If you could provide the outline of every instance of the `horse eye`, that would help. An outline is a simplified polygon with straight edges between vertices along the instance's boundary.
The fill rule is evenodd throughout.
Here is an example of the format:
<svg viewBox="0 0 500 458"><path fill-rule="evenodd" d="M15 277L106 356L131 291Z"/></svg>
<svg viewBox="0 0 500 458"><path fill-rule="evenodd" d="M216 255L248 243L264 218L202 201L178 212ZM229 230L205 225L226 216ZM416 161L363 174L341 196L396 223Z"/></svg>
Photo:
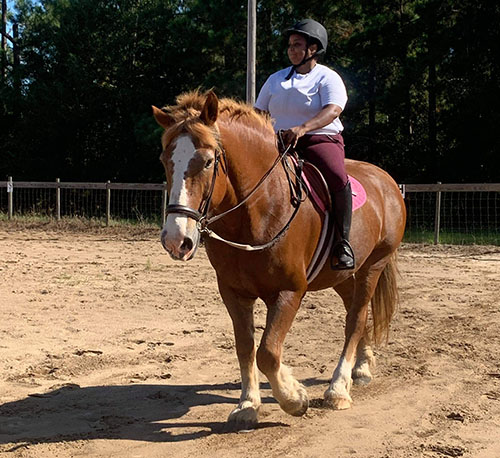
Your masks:
<svg viewBox="0 0 500 458"><path fill-rule="evenodd" d="M213 163L213 159L209 158L211 159L208 159L205 163L205 169L209 169L212 165Z"/></svg>

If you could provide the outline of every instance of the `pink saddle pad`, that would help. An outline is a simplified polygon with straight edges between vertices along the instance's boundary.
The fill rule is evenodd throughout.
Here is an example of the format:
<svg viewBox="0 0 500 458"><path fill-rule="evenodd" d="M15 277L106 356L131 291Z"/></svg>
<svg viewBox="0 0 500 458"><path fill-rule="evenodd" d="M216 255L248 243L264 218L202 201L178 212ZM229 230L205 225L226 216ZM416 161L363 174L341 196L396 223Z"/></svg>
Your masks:
<svg viewBox="0 0 500 458"><path fill-rule="evenodd" d="M306 162L303 169L303 178L313 202L318 210L325 213L330 206L330 197L327 185L322 175L318 169L311 164ZM354 211L363 206L367 198L366 192L362 184L358 180L351 176L348 177L351 184L352 194L352 210Z"/></svg>

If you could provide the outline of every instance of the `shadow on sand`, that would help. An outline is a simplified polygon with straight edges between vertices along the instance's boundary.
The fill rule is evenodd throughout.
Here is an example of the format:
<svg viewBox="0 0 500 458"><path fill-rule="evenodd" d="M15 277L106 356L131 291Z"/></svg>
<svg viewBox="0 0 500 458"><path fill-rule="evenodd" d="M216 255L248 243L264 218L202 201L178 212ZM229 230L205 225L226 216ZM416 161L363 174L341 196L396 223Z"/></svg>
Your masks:
<svg viewBox="0 0 500 458"><path fill-rule="evenodd" d="M46 443L87 439L123 439L156 442L166 442L187 441L214 434L222 434L226 432L226 415L237 405L240 392L240 383L205 385L154 385L94 386L81 388L77 385L66 385L43 394L33 394L24 399L0 405L0 444L13 444L11 451L29 444ZM213 406L213 417L221 421L210 422L182 420L191 409L200 406ZM260 422L257 428L265 428L288 425L280 422ZM324 383L317 380L309 380L303 382L309 386L318 383ZM264 397L262 403L275 403L274 398ZM261 389L269 389L269 384L262 382ZM227 409L221 409L219 404L227 404Z"/></svg>

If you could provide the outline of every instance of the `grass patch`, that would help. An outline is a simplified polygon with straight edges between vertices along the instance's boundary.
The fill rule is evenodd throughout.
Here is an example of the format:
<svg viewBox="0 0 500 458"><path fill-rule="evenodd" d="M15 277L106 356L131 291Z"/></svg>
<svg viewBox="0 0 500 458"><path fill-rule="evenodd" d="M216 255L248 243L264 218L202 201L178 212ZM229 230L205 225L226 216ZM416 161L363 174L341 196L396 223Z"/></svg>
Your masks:
<svg viewBox="0 0 500 458"><path fill-rule="evenodd" d="M119 236L127 239L150 238L159 238L160 222L155 219L112 219L107 227L104 218L63 217L58 221L52 217L32 214L24 215L16 215L10 220L6 214L0 212L0 229L7 231L14 231L34 229L57 232L81 232L95 234L101 234L106 237ZM498 232L461 232L441 231L439 237L439 244L462 245L485 245L500 246L500 237ZM434 232L430 230L412 230L411 228L406 230L403 242L408 243L415 243L434 244ZM152 265L146 265L146 270L152 269Z"/></svg>
<svg viewBox="0 0 500 458"><path fill-rule="evenodd" d="M94 234L110 237L116 236L128 239L148 238L159 238L160 227L157 222L144 220L139 222L136 220L112 220L107 227L104 219L72 217L62 217L59 221L53 218L47 216L31 215L15 215L12 219L8 219L6 214L0 212L0 229L9 232L13 232L25 230L40 230L57 233L68 232Z"/></svg>
<svg viewBox="0 0 500 458"><path fill-rule="evenodd" d="M441 231L439 235L439 244L462 245L487 245L500 246L500 234L479 232L473 233ZM416 231L406 230L403 242L410 243L415 243L434 244L434 231Z"/></svg>

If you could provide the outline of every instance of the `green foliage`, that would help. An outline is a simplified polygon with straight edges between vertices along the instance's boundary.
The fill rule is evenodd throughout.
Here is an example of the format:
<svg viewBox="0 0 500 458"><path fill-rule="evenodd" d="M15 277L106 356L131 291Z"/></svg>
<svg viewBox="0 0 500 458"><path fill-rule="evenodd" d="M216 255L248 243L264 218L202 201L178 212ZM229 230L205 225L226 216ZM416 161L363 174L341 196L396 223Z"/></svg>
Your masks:
<svg viewBox="0 0 500 458"><path fill-rule="evenodd" d="M219 95L244 99L246 75L246 29L247 3L222 0L41 0L18 0L12 19L20 25L20 65L9 65L6 78L0 82L0 174L27 180L60 178L64 180L162 181L162 169L158 162L160 132L151 116L151 105L170 104L182 91L214 87ZM268 75L288 64L281 32L298 19L310 16L325 24L331 37L325 63L342 74L349 91L349 103L343 115L348 156L373 162L387 169L399 182L478 182L499 181L499 141L495 131L500 122L498 103L500 99L500 6L494 2L411 0L398 2L341 0L335 3L313 0L307 2L262 0L258 2L257 84L259 89ZM6 58L12 64L14 54L9 46Z"/></svg>

